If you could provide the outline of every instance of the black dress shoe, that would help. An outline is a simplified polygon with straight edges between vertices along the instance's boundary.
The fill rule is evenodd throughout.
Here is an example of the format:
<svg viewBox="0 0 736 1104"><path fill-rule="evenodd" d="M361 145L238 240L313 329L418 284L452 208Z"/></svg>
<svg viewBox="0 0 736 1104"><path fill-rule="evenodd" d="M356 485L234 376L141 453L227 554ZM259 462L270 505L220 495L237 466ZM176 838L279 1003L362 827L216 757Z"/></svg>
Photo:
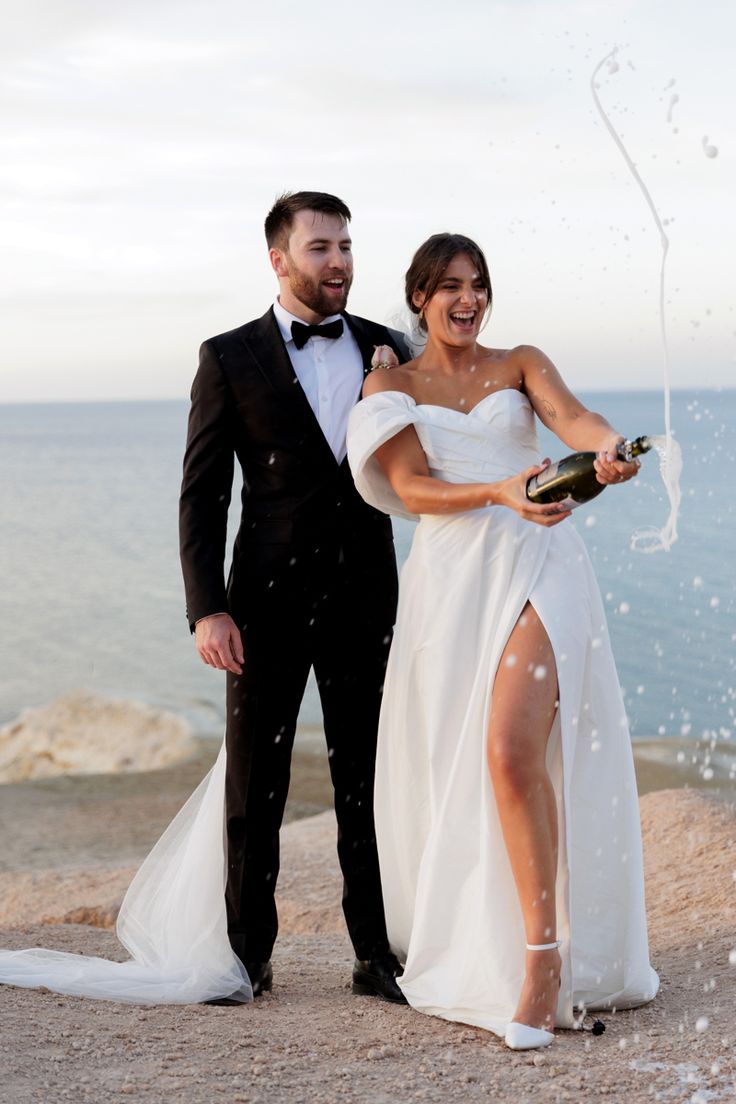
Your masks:
<svg viewBox="0 0 736 1104"><path fill-rule="evenodd" d="M273 973L270 961L264 962L249 963L243 962L251 983L254 998L259 996L264 992L268 992L272 990Z"/></svg>
<svg viewBox="0 0 736 1104"><path fill-rule="evenodd" d="M396 957L390 953L367 960L355 960L352 976L352 993L359 995L375 995L395 1003L408 1004L406 998L399 987L395 979L403 973L403 968Z"/></svg>
<svg viewBox="0 0 736 1104"><path fill-rule="evenodd" d="M266 991L271 991L273 976L271 962L256 963L244 964L251 983L254 999ZM203 1004L221 1006L242 1006L245 1002L226 997L221 997L204 1001Z"/></svg>

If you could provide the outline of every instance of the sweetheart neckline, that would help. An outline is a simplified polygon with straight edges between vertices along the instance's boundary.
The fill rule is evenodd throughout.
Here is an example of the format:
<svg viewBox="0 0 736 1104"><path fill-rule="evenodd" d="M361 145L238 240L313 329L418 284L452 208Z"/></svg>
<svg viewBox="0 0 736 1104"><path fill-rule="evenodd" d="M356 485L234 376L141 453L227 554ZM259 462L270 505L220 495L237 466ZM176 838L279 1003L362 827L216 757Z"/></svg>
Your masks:
<svg viewBox="0 0 736 1104"><path fill-rule="evenodd" d="M495 398L497 395L510 392L521 396L528 400L526 395L520 389L509 387L497 389L485 396L480 400L468 411L462 411L446 405L427 403L417 403L415 399L406 392L395 389L391 391L376 392L375 394L387 394L389 393L401 395L411 400L416 408L426 408L442 410L455 414L463 418L468 418L482 405L490 399Z"/></svg>
<svg viewBox="0 0 736 1104"><path fill-rule="evenodd" d="M500 388L486 395L467 411L459 410L455 408L439 404L423 403L414 403L419 408L427 407L435 409L445 410L465 418L469 417L484 403L500 394L511 392L527 398L522 391L515 388L508 387L506 388Z"/></svg>

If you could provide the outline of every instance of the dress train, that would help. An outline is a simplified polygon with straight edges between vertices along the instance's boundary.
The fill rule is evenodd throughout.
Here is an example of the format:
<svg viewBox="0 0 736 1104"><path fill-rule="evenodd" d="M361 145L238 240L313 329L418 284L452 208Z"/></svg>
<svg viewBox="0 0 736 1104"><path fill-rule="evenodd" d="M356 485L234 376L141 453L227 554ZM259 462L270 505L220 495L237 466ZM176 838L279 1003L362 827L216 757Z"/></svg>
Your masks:
<svg viewBox="0 0 736 1104"><path fill-rule="evenodd" d="M16 951L0 950L0 983L32 988L40 986L68 995L149 1005L197 1003L222 996L245 1002L254 999L247 973L228 941L225 903L226 853L224 834L224 792L226 751L224 740L215 764L162 835L137 872L123 900L117 922L117 936L132 958L123 962L38 948Z"/></svg>

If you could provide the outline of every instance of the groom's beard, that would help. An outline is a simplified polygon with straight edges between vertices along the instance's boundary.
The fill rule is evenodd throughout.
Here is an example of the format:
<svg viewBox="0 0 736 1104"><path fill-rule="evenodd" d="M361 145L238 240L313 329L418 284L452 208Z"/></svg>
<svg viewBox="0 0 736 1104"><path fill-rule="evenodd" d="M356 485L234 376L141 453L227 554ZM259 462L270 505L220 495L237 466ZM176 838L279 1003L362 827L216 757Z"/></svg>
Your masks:
<svg viewBox="0 0 736 1104"><path fill-rule="evenodd" d="M345 283L341 294L326 291L322 285L322 280L331 278L328 274L319 279L315 279L302 272L291 261L289 267L289 282L291 293L305 306L319 316L325 317L342 312L346 306L349 292L352 282L352 276L345 273L332 273L332 278L345 278Z"/></svg>

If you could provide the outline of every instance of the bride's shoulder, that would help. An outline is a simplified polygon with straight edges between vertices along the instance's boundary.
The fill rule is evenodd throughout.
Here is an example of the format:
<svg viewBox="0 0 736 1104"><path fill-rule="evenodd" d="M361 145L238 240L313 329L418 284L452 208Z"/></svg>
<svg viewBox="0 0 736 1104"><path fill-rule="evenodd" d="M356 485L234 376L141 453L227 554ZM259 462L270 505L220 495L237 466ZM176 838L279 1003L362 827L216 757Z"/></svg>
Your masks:
<svg viewBox="0 0 736 1104"><path fill-rule="evenodd" d="M409 398L413 398L411 384L411 362L405 365L389 367L379 367L372 370L365 379L362 392L363 398L386 392L398 392L404 394Z"/></svg>
<svg viewBox="0 0 736 1104"><path fill-rule="evenodd" d="M533 345L527 344L521 344L505 351L508 359L519 363L524 366L533 366L545 365L549 363L549 359L541 349Z"/></svg>
<svg viewBox="0 0 736 1104"><path fill-rule="evenodd" d="M554 366L545 353L538 347L528 344L521 344L507 349L489 350L490 358L495 360L497 364L503 365L504 369L514 381L513 386L518 386L523 390L533 380L554 370Z"/></svg>
<svg viewBox="0 0 736 1104"><path fill-rule="evenodd" d="M480 362L495 362L507 363L522 362L535 359L544 358L545 354L537 347L525 343L511 348L494 348L478 345L479 357Z"/></svg>

